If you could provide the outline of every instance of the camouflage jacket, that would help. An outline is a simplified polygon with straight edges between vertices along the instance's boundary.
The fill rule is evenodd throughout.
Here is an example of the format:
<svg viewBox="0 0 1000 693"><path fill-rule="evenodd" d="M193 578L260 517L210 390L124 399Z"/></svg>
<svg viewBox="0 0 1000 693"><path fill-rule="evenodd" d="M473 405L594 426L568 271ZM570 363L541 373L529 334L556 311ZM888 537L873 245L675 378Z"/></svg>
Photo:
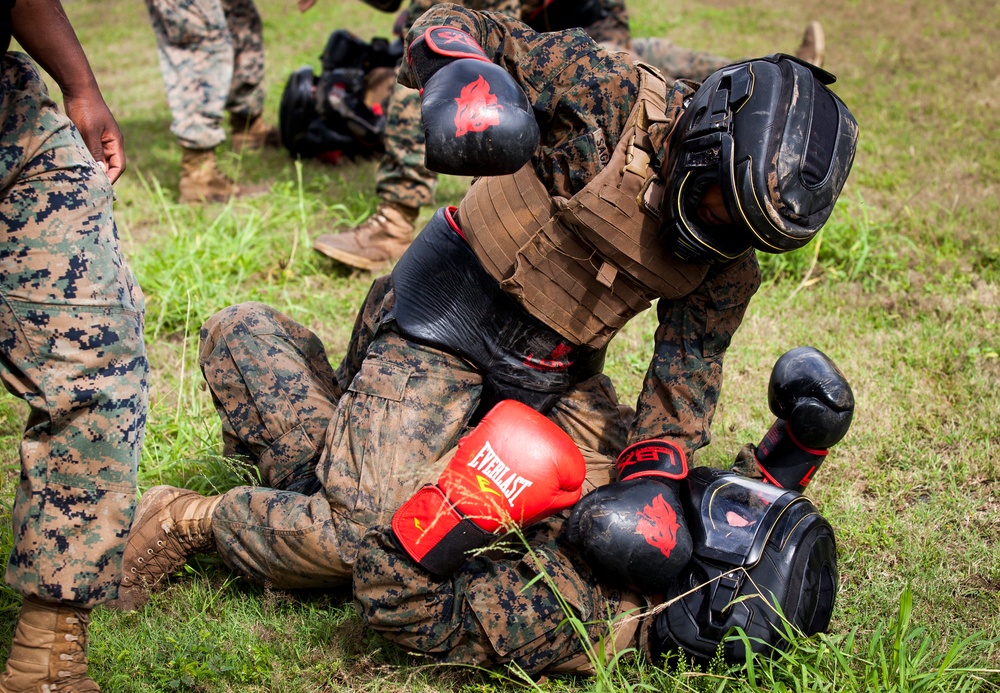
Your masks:
<svg viewBox="0 0 1000 693"><path fill-rule="evenodd" d="M552 196L570 197L584 187L603 167L609 151L616 146L638 93L638 71L625 54L603 50L582 29L539 34L520 22L500 15L480 13L453 5L437 5L418 19L407 38L407 45L431 25L449 25L467 32L475 38L494 62L505 68L524 89L540 123L541 141L532 161L537 174ZM712 268L698 289L678 300L658 300L654 350L638 401L630 441L667 437L681 445L689 458L710 440L709 428L721 388L723 356L760 282L760 271L753 251L739 260ZM405 60L398 79L405 85L416 86Z"/></svg>

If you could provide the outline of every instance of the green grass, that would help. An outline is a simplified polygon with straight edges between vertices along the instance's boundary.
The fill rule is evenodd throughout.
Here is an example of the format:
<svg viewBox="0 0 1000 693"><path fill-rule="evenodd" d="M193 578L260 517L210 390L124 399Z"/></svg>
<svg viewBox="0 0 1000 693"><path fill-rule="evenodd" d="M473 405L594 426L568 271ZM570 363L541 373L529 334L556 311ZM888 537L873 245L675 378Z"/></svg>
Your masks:
<svg viewBox="0 0 1000 693"><path fill-rule="evenodd" d="M795 641L785 656L738 670L716 662L704 672L677 661L662 669L626 657L594 678L551 678L528 682L516 672L428 666L363 628L346 593L292 594L261 589L234 576L216 559L204 557L137 614L94 612L91 668L105 691L509 691L526 687L542 691L967 691L1000 689L1000 397L1000 257L998 124L995 92L1000 26L992 0L964 0L945 3L857 0L840 3L726 0L631 1L635 35L667 35L678 44L738 57L793 49L807 20L822 19L827 33L827 66L840 77L836 88L858 117L862 137L853 175L833 217L816 242L796 253L762 258L765 279L727 356L725 385L713 426L713 444L699 453L698 465L727 466L743 442L758 441L773 419L766 405L766 385L773 360L792 346L811 344L831 356L850 378L858 403L853 428L820 470L810 492L837 530L841 588L829 634ZM371 277L340 267L310 251L313 237L337 225L354 223L374 208L374 162L296 164L280 151L238 156L222 148L222 166L246 184L264 184L270 192L224 205L187 207L176 204L180 154L173 143L152 34L143 4L125 0L66 0L65 4L126 137L129 169L117 186L116 216L127 253L147 297L147 343L152 367L150 416L140 471L140 488L168 482L208 492L254 481L253 471L219 458L219 425L196 364L199 326L212 312L239 301L265 301L312 328L337 360ZM389 34L392 18L358 2L324 2L303 16L286 0L261 0L267 50L267 114L274 118L286 76L302 64L315 65L330 30L346 26L364 37ZM624 401L635 401L650 349L655 319L647 312L613 341L607 367ZM0 398L0 548L11 546L9 503L18 478L17 448L26 408L13 397ZM9 645L20 599L7 589L0 591L0 659ZM468 181L443 177L437 202L456 203Z"/></svg>

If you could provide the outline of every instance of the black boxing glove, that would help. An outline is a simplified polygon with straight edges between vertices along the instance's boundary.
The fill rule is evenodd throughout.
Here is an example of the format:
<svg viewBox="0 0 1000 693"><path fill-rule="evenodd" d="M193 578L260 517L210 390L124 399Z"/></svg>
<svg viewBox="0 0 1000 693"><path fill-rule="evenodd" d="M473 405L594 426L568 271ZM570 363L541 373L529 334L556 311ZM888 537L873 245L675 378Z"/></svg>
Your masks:
<svg viewBox="0 0 1000 693"><path fill-rule="evenodd" d="M692 552L692 541L683 512L676 482L666 483L645 476L602 486L582 498L573 508L566 526L567 540L577 548L599 578L616 587L634 590L647 595L664 593L689 560Z"/></svg>
<svg viewBox="0 0 1000 693"><path fill-rule="evenodd" d="M539 144L539 129L530 103L524 91L507 71L490 61L471 35L463 31L445 26L435 26L428 29L410 44L407 59L421 89L421 109L426 142L426 166L435 172L457 175L486 176L511 174L520 169L531 157Z"/></svg>
<svg viewBox="0 0 1000 693"><path fill-rule="evenodd" d="M824 460L830 448L846 435L852 420L854 408L853 392L843 373L825 354L812 347L798 347L783 354L775 364L769 381L768 400L770 409L778 418L756 448L754 458L763 480L780 487L801 492L805 489Z"/></svg>
<svg viewBox="0 0 1000 693"><path fill-rule="evenodd" d="M567 539L576 546L595 572L611 584L649 594L662 593L687 563L692 553L692 542L678 494L680 481L688 474L687 458L677 445L669 441L652 439L638 442L626 447L619 456L616 465L619 481L600 487L580 500L573 508L567 526Z"/></svg>

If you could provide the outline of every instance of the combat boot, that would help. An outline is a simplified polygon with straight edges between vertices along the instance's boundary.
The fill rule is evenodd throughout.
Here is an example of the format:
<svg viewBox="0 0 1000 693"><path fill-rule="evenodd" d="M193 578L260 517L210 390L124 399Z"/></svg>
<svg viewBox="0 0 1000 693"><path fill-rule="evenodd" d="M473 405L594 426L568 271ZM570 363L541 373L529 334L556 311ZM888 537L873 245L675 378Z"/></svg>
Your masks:
<svg viewBox="0 0 1000 693"><path fill-rule="evenodd" d="M215 202L224 202L233 196L239 194L239 187L219 170L214 149L201 150L184 148L181 161L180 193L179 198L182 203Z"/></svg>
<svg viewBox="0 0 1000 693"><path fill-rule="evenodd" d="M362 270L373 271L401 257L412 241L414 233L414 225L419 209L392 202L383 202L367 220L354 229L337 234L323 234L314 240L314 250L342 263Z"/></svg>
<svg viewBox="0 0 1000 693"><path fill-rule="evenodd" d="M148 600L149 593L160 588L163 581L184 566L190 556L214 549L215 545L211 522L212 514L222 496L206 497L193 491L167 486L155 486L141 497L125 547L122 578L117 599L106 604L110 608L129 611L139 608Z"/></svg>
<svg viewBox="0 0 1000 693"><path fill-rule="evenodd" d="M0 678L0 693L47 693L51 692L86 693L100 693L100 689L88 674L87 648L90 610L64 604L48 603L29 597L24 600L5 670Z"/></svg>
<svg viewBox="0 0 1000 693"><path fill-rule="evenodd" d="M795 53L796 57L817 67L822 67L825 55L825 38L822 26L819 21L812 21L807 26L803 35L802 41Z"/></svg>
<svg viewBox="0 0 1000 693"><path fill-rule="evenodd" d="M239 152L246 150L258 150L266 147L277 148L281 146L281 139L278 129L266 123L260 115L251 117L238 114L231 114L230 121L232 130L231 143L234 151Z"/></svg>

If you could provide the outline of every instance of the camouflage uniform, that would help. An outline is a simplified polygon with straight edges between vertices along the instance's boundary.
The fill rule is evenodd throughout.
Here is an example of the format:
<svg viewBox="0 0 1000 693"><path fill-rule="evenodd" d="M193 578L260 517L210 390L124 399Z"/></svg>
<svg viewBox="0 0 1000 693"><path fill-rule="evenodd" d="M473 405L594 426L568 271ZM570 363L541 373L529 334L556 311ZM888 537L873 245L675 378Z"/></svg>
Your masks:
<svg viewBox="0 0 1000 693"><path fill-rule="evenodd" d="M397 83L388 102L384 132L385 153L376 172L376 194L380 200L416 208L433 204L438 174L425 168L424 135L421 119L419 95L417 91ZM586 27L586 31L594 40L610 47L633 52L635 58L653 65L670 77L701 81L731 60L704 52L696 52L677 46L668 40L656 37L632 39L624 0L603 0L606 17ZM461 5L475 10L501 12L510 16L523 18L537 7L537 0L468 0ZM439 2L435 0L414 0L408 7L404 29L408 30L419 16Z"/></svg>
<svg viewBox="0 0 1000 693"><path fill-rule="evenodd" d="M435 481L447 462L441 456L456 444L478 402L482 378L465 360L407 340L380 326L393 301L390 279L376 280L359 315L347 355L336 373L329 365L322 345L312 332L263 304L243 304L220 311L203 326L200 363L222 421L226 455L245 455L259 466L265 487L239 487L226 492L211 517L216 547L229 566L255 581L282 588L329 587L347 583L362 535L370 525L388 522L395 510L423 484ZM619 407L609 380L601 374L570 390L548 415L584 448L590 489L610 480L611 457L623 443L629 410Z"/></svg>
<svg viewBox="0 0 1000 693"><path fill-rule="evenodd" d="M173 121L171 128L182 147L197 150L209 150L226 139L222 124L224 110L251 120L262 113L264 104L264 59L261 18L252 0L145 0L157 41L161 68Z"/></svg>
<svg viewBox="0 0 1000 693"><path fill-rule="evenodd" d="M666 76L675 79L688 79L699 82L703 81L714 72L733 61L732 60L701 51L694 51L678 46L665 38L655 37L634 38L631 34L627 10L623 0L603 0L602 4L608 16L585 28L591 37L610 48L615 48L632 52L635 58L654 66Z"/></svg>
<svg viewBox="0 0 1000 693"><path fill-rule="evenodd" d="M3 359L0 374L7 390L26 401L31 408L21 447L21 476L13 508L14 545L5 573L6 584L23 596L90 607L116 596L125 540L134 510L136 477L147 408L147 364L143 340L143 297L122 255L112 214L113 191L109 180L85 146L75 127L49 97L36 67L25 55L7 52L2 61L2 176L0 268L0 353Z"/></svg>
<svg viewBox="0 0 1000 693"><path fill-rule="evenodd" d="M657 67L663 74L676 79L689 79L700 83L713 73L734 61L728 58L703 51L694 51L681 47L666 39L657 37L634 38L630 46L637 59Z"/></svg>
<svg viewBox="0 0 1000 693"><path fill-rule="evenodd" d="M595 650L603 637L606 656L638 644L645 603L638 595L602 584L576 550L560 536L567 512L524 529L524 542L515 536L501 541L507 550L492 547L490 551L470 559L451 577L439 578L420 567L399 546L389 525L373 527L363 537L354 572L354 595L357 608L364 621L393 642L438 661L481 666L516 665L532 676L544 673L594 673L585 651L585 643ZM587 642L565 620L574 615L586 626ZM614 646L607 623L614 621ZM549 579L536 579L544 573Z"/></svg>
<svg viewBox="0 0 1000 693"><path fill-rule="evenodd" d="M362 618L397 643L445 661L474 664L515 662L530 673L587 669L580 659L583 646L568 625L558 597L549 587L530 582L538 572L536 558L554 580L558 592L582 621L604 621L636 605L637 597L622 594L599 583L573 549L559 540L560 517L526 530L531 552L495 559L482 556L471 559L450 579L437 579L417 567L398 547L388 527L375 524L362 540L355 568L354 590ZM533 160L536 174L551 194L569 197L582 189L607 161L607 151L615 147L638 92L638 71L624 54L602 51L581 29L541 35L514 21L454 8L434 8L416 22L410 40L428 25L449 25L467 32L522 85L539 119L542 140ZM710 440L709 428L721 386L723 356L761 279L753 250L738 261L712 267L700 286L683 298L658 300L655 344L627 441L666 437L680 445L689 458ZM606 632L601 622L588 627L592 641ZM413 75L404 67L399 80L412 85ZM633 631L620 646L635 642Z"/></svg>

